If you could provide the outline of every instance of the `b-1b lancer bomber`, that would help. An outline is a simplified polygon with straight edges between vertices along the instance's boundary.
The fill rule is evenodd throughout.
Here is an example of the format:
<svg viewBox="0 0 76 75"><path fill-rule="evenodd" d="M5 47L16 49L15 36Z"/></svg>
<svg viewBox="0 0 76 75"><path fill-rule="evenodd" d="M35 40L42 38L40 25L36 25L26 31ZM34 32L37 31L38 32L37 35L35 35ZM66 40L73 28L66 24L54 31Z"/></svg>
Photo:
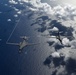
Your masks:
<svg viewBox="0 0 76 75"><path fill-rule="evenodd" d="M23 39L23 41L19 43L9 43L9 42L5 44L15 45L19 46L19 53L21 53L24 47L28 46L37 45L40 43L28 43L27 41L29 37L23 36L19 37Z"/></svg>
<svg viewBox="0 0 76 75"><path fill-rule="evenodd" d="M60 32L61 34L62 32L57 31L57 36L52 36L44 35L42 36L47 36L49 38L55 38L59 40L61 44L61 45L65 46L70 47L70 44L64 45L63 42L62 42L65 37L67 36L64 37L63 35L64 38L61 38ZM66 37L70 37L72 36L68 36ZM49 33L49 35L50 35L50 34Z"/></svg>

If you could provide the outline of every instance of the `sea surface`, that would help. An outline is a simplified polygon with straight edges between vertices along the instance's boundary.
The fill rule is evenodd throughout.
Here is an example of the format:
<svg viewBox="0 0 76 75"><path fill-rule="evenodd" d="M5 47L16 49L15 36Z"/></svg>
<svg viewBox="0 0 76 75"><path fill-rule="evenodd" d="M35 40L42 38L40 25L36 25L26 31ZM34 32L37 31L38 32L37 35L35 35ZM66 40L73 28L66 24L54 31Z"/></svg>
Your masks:
<svg viewBox="0 0 76 75"><path fill-rule="evenodd" d="M30 26L30 22L31 23L25 14L23 13L16 18L13 16L15 13L15 12L11 7L10 8L8 3L7 0L3 0L1 1L0 2L0 12L3 12L1 13L0 14L0 39L1 37L2 41L0 41L0 75L48 75L46 74L50 75L51 71L48 67L43 64L43 63L47 57L51 54L51 50L47 43L45 43L45 39L47 38L41 37L36 37L41 34L34 30L34 27ZM24 36L24 35L28 36L31 38L27 41L31 43L36 43L41 42L41 44L34 46L26 47L24 48L22 53L20 54L18 53L19 47L17 46L11 45L7 45L6 42L9 37L8 43L9 42L14 42L14 43L22 41L22 39L20 39L20 36ZM16 25L17 25L17 26L12 35L11 34L12 32L12 31ZM11 21L8 21L6 20L11 19ZM8 4L8 6L7 6L4 4ZM9 39L10 34L11 36L10 38ZM20 18L20 22L19 20Z"/></svg>

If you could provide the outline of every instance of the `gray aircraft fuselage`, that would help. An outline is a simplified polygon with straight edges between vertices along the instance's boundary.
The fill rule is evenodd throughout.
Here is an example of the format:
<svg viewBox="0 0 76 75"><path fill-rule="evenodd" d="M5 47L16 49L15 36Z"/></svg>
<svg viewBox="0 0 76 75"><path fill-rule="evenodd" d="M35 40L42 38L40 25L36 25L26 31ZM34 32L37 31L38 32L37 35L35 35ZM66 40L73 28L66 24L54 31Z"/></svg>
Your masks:
<svg viewBox="0 0 76 75"><path fill-rule="evenodd" d="M24 39L22 43L21 41L19 46L20 48L19 47L20 50L27 46L28 44Z"/></svg>

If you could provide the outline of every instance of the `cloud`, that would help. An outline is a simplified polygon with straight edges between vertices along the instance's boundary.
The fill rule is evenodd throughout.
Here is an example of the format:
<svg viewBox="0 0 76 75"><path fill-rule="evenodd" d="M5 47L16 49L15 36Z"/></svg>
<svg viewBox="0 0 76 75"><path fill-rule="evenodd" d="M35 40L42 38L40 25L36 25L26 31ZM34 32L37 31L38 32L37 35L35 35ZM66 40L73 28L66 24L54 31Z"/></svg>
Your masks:
<svg viewBox="0 0 76 75"><path fill-rule="evenodd" d="M12 8L16 11L18 11L20 10L15 7Z"/></svg>
<svg viewBox="0 0 76 75"><path fill-rule="evenodd" d="M12 4L17 4L19 3L14 0L9 0L9 3Z"/></svg>
<svg viewBox="0 0 76 75"><path fill-rule="evenodd" d="M54 51L53 56L55 57L59 56L57 57L60 58L62 57L59 57L60 54L62 54L63 58L61 61L61 62L57 68L54 68L57 70L56 75L69 75L76 74L75 71L76 73L76 50L75 49L71 50L70 48L64 48L60 50L56 53ZM58 60L57 62L58 62L60 61L58 59L55 60ZM56 64L57 63L55 62L52 64ZM52 61L51 60L51 62L52 62Z"/></svg>
<svg viewBox="0 0 76 75"><path fill-rule="evenodd" d="M75 17L76 15L76 7L73 6L68 4L64 5L65 6L60 5L52 7L50 5L46 3L41 3L41 1L39 0L33 0L35 1L29 0L31 1L27 0L22 0L25 2L31 5L33 7L29 7L30 10L35 11L42 12L47 14L51 16L53 16L57 18L65 20L66 19L71 19Z"/></svg>
<svg viewBox="0 0 76 75"><path fill-rule="evenodd" d="M14 17L18 17L17 13L16 15L15 13Z"/></svg>
<svg viewBox="0 0 76 75"><path fill-rule="evenodd" d="M61 55L57 52L55 52L50 55L54 58L59 58L60 56Z"/></svg>
<svg viewBox="0 0 76 75"><path fill-rule="evenodd" d="M21 11L18 11L17 14L21 14Z"/></svg>
<svg viewBox="0 0 76 75"><path fill-rule="evenodd" d="M12 20L10 19L6 20L10 22Z"/></svg>
<svg viewBox="0 0 76 75"><path fill-rule="evenodd" d="M58 31L58 28L57 27L53 27L54 32L55 31Z"/></svg>
<svg viewBox="0 0 76 75"><path fill-rule="evenodd" d="M70 75L74 74L75 75L76 73L76 50L74 49L69 48L65 47L66 48L61 49L56 52L54 52L44 61L47 63L45 64L44 65L48 64L46 65L49 67L48 65L50 65L50 68L52 64L53 65L55 65L52 67L56 70L52 72L52 75L54 74L57 75ZM52 68L51 68L51 69L52 69Z"/></svg>
<svg viewBox="0 0 76 75"><path fill-rule="evenodd" d="M76 40L72 40L74 41L71 41L71 47L72 49L76 49Z"/></svg>
<svg viewBox="0 0 76 75"><path fill-rule="evenodd" d="M17 1L13 0L9 0L9 3L12 4L19 4L17 3L19 2L20 3L24 3L22 5L26 7L28 11L29 10L33 11L38 14L39 13L44 13L46 15L47 13L47 16L52 17L54 17L56 19L68 20L69 19L74 20L74 17L76 17L76 7L72 5L69 4L61 5L56 6L52 7L47 3L42 3L41 0L32 0L34 1L30 0L18 0L18 1L18 2Z"/></svg>
<svg viewBox="0 0 76 75"><path fill-rule="evenodd" d="M63 45L68 45L69 43L70 42L68 38L63 38L62 41Z"/></svg>
<svg viewBox="0 0 76 75"><path fill-rule="evenodd" d="M74 18L75 16L76 18L76 7L72 5L69 4L61 5L56 6L52 7L47 3L42 3L41 0L19 0L17 1L13 0L9 0L9 3L12 4L18 4L18 3L23 5L23 6L27 7L27 10L30 10L35 12L36 13L41 13L41 12L45 14L46 15L47 13L47 16L54 17L56 19L68 20L69 19L73 20Z"/></svg>
<svg viewBox="0 0 76 75"><path fill-rule="evenodd" d="M68 4L62 6L60 5L59 5L53 8L54 12L54 14L56 17L64 20L71 19L73 20L75 16L76 18L76 12L75 14L76 10L76 7L72 5Z"/></svg>
<svg viewBox="0 0 76 75"><path fill-rule="evenodd" d="M49 31L56 31L60 30L56 27L51 28L53 29L49 29Z"/></svg>

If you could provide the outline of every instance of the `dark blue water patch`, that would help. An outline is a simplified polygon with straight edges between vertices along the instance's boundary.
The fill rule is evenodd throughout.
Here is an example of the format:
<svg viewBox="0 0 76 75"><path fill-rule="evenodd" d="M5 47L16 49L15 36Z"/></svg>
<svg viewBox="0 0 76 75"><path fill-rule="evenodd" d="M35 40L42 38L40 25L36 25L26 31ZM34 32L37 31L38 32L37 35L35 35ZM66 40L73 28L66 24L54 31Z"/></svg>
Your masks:
<svg viewBox="0 0 76 75"><path fill-rule="evenodd" d="M0 4L8 4L8 0L0 0Z"/></svg>
<svg viewBox="0 0 76 75"><path fill-rule="evenodd" d="M52 41L51 42L49 41L46 42L50 45L48 46L50 46L54 44L56 42Z"/></svg>
<svg viewBox="0 0 76 75"><path fill-rule="evenodd" d="M19 74L20 72L20 66L22 65L20 65L22 61L21 62L22 58L21 60L19 55L18 57L18 47L10 45L7 45L6 42L6 38L5 36L5 41L2 37L3 40L1 41L0 50L0 75L21 75ZM17 40L17 39L16 38L16 40Z"/></svg>
<svg viewBox="0 0 76 75"><path fill-rule="evenodd" d="M0 15L0 30L1 28L0 33L1 38L5 39L4 40L9 36L12 31L12 30L16 24L17 23L17 19L18 21L20 17L20 14L18 18L16 18L15 19L14 14L16 14L16 11L12 8L11 8L8 6L4 6L5 2L4 4L2 4L0 8L2 13ZM11 19L11 21L8 21L8 19ZM3 8L4 8L4 9L3 10Z"/></svg>
<svg viewBox="0 0 76 75"><path fill-rule="evenodd" d="M35 22L30 25L31 26L32 26L38 23L39 22Z"/></svg>
<svg viewBox="0 0 76 75"><path fill-rule="evenodd" d="M51 75L56 75L57 71L56 69Z"/></svg>
<svg viewBox="0 0 76 75"><path fill-rule="evenodd" d="M39 22L38 22L31 24L31 26L35 24L39 23L38 25L42 26L41 27L34 29L37 30L39 32L43 33L47 28L46 23L44 20L41 24Z"/></svg>
<svg viewBox="0 0 76 75"><path fill-rule="evenodd" d="M56 31L49 31L50 35L51 37L51 35L56 36L58 36L58 32Z"/></svg>
<svg viewBox="0 0 76 75"><path fill-rule="evenodd" d="M50 65L52 60L52 56L50 55L51 56L47 57L43 63L44 65L50 67L48 68L52 67Z"/></svg>
<svg viewBox="0 0 76 75"><path fill-rule="evenodd" d="M42 23L44 22L40 23L42 22L40 20L36 20L38 21L32 23L31 26L35 25L36 24L40 25L41 27Z"/></svg>
<svg viewBox="0 0 76 75"><path fill-rule="evenodd" d="M38 17L37 20L40 19L42 19L44 21L49 19L49 17L47 16L40 16L42 17Z"/></svg>
<svg viewBox="0 0 76 75"><path fill-rule="evenodd" d="M56 51L61 49L65 47L61 44L56 43L53 47L54 47ZM53 41L49 42L51 41L47 41L47 44L48 42L49 46L51 46L56 42Z"/></svg>
<svg viewBox="0 0 76 75"><path fill-rule="evenodd" d="M69 74L70 75L73 73L75 73L76 75L76 60L75 60L71 58L69 58L66 63L66 69Z"/></svg>
<svg viewBox="0 0 76 75"><path fill-rule="evenodd" d="M0 65L0 75L20 75L18 74L17 74L19 66L18 68L19 63L18 66L16 62L15 64L16 60L15 59L15 63L14 60L13 60L15 57L13 54L14 50L13 52L14 49L16 52L16 48L13 49L13 46L11 50L10 45L9 48L7 48L6 41L7 40L9 36L12 31L12 30L14 27L16 23L16 20L13 16L13 12L15 11L11 11L13 10L9 7L5 7L3 3L0 8L2 13L0 15L0 37L2 40L0 43L0 62L1 60ZM7 19L11 19L13 21L8 22ZM12 60L14 61L12 62L11 63Z"/></svg>
<svg viewBox="0 0 76 75"><path fill-rule="evenodd" d="M53 58L53 63L55 67L59 67L64 61L64 57L55 58L57 57Z"/></svg>
<svg viewBox="0 0 76 75"><path fill-rule="evenodd" d="M58 28L61 33L62 31L61 35L65 35L66 34L68 36L73 36L72 32L73 30L73 28L71 27L66 27L64 26L59 22L56 21L58 20L54 20L50 22L50 26L53 26L50 28L57 27Z"/></svg>
<svg viewBox="0 0 76 75"><path fill-rule="evenodd" d="M50 65L53 60L53 63L55 67L59 67L60 65L64 66L65 64L64 60L64 56L58 57L60 58L57 57L53 58L51 54L49 57L47 57L43 63L44 65L49 67L50 69L51 67L51 65Z"/></svg>
<svg viewBox="0 0 76 75"><path fill-rule="evenodd" d="M65 47L64 46L57 43L57 45L56 43L54 47L56 51L61 49Z"/></svg>
<svg viewBox="0 0 76 75"><path fill-rule="evenodd" d="M11 13L7 13L7 16L6 13L2 13L0 16L0 26L1 30L0 33L1 37L6 37L6 34L8 36L14 27L16 23L15 19ZM11 19L11 21L9 22L6 20Z"/></svg>
<svg viewBox="0 0 76 75"><path fill-rule="evenodd" d="M17 4L15 5L14 6L14 7L21 10L25 9L25 7L23 5Z"/></svg>
<svg viewBox="0 0 76 75"><path fill-rule="evenodd" d="M0 4L0 12L8 12L12 10L13 9L8 6L5 6L4 4Z"/></svg>
<svg viewBox="0 0 76 75"><path fill-rule="evenodd" d="M22 56L20 60L20 54L18 57L18 47L14 46L6 45L6 41L8 38L11 32L15 25L15 20L12 15L13 14L6 13L8 14L2 13L1 15L0 22L1 26L0 24L1 32L0 30L2 41L1 40L0 51L0 75L24 75L20 73L23 72L24 68L26 72L26 70L28 71L23 74L29 75L27 73L31 72L32 71L33 73L34 69L33 68L33 72L31 68L30 70L30 66L27 65L32 64L33 63L30 63L28 64L29 60L27 59L26 61L22 61L23 59L23 58ZM32 36L32 32L31 32L27 29L28 27L28 23L27 26L22 28L24 30L28 30L27 34L27 36L29 32L29 36L31 34ZM10 22L7 22L7 19L10 18L14 21ZM17 34L18 34L19 37L20 35L18 33L21 33L21 31L20 31L17 33L15 31L15 35L17 36ZM16 38L13 38L16 40L21 41ZM22 64L22 62L26 63L26 65L24 64ZM26 23L25 21L24 25ZM23 23L19 24L22 25L22 24ZM26 33L26 32L27 31L23 32ZM28 48L25 49L28 50ZM27 56L30 57L30 56L31 55ZM25 66L25 68L22 67ZM26 59L25 55L24 56ZM33 66L35 66L34 64ZM28 70L29 68L29 72ZM24 66L21 66L22 65Z"/></svg>
<svg viewBox="0 0 76 75"><path fill-rule="evenodd" d="M65 26L61 26L63 25L59 23L61 22L57 22L57 20L52 20L54 21L50 22L50 27L52 24L52 28L55 27L56 27L60 30L58 31L63 31L64 34L67 29Z"/></svg>

